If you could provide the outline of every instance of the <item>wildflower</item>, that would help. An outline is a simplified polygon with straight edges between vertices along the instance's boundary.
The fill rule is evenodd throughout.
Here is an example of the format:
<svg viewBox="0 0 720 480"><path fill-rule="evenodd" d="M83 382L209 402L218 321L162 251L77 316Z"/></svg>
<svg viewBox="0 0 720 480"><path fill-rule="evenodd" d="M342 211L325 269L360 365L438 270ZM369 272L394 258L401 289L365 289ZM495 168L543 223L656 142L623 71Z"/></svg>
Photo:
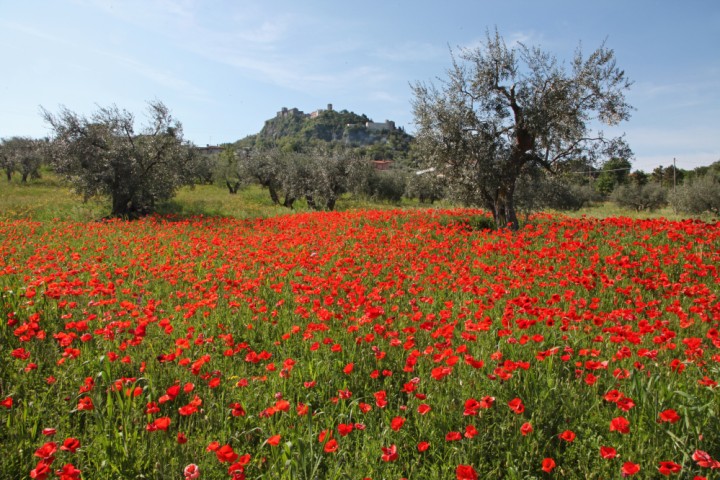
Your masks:
<svg viewBox="0 0 720 480"><path fill-rule="evenodd" d="M603 459L611 459L616 457L617 453L616 449L612 447L606 446L601 446L600 449L600 454Z"/></svg>
<svg viewBox="0 0 720 480"><path fill-rule="evenodd" d="M556 467L556 462L551 458L544 458L542 462L542 467L541 467L544 472L549 473Z"/></svg>
<svg viewBox="0 0 720 480"><path fill-rule="evenodd" d="M631 476L639 472L640 470L640 465L633 463L628 461L624 463L621 469L621 473L623 477L626 477Z"/></svg>
<svg viewBox="0 0 720 480"><path fill-rule="evenodd" d="M198 466L195 464L189 464L184 468L183 473L185 477L185 480L193 480L199 478L200 474L200 470Z"/></svg>
<svg viewBox="0 0 720 480"><path fill-rule="evenodd" d="M390 426L393 431L399 431L406 421L406 419L402 417L394 417L391 421L391 422Z"/></svg>
<svg viewBox="0 0 720 480"><path fill-rule="evenodd" d="M456 476L457 480L477 480L478 476L474 468L470 465L459 465L456 469Z"/></svg>
<svg viewBox="0 0 720 480"><path fill-rule="evenodd" d="M91 398L88 396L86 396L79 399L78 402L77 406L77 410L82 411L90 411L94 410L94 405Z"/></svg>
<svg viewBox="0 0 720 480"><path fill-rule="evenodd" d="M63 445L60 448L60 450L65 451L67 451L71 453L75 453L80 446L80 442L78 439L71 437L64 439Z"/></svg>
<svg viewBox="0 0 720 480"><path fill-rule="evenodd" d="M659 414L658 423L675 423L680 420L680 417L674 409L667 409Z"/></svg>
<svg viewBox="0 0 720 480"><path fill-rule="evenodd" d="M521 414L525 411L525 407L521 399L517 398L515 398L508 402L508 407L516 414Z"/></svg>
<svg viewBox="0 0 720 480"><path fill-rule="evenodd" d="M675 473L679 473L682 469L681 465L675 463L671 461L661 461L657 471L663 475L668 476Z"/></svg>
<svg viewBox="0 0 720 480"><path fill-rule="evenodd" d="M392 462L396 461L398 457L397 448L395 444L393 444L388 447L381 447L382 452L381 459L385 462Z"/></svg>
<svg viewBox="0 0 720 480"><path fill-rule="evenodd" d="M325 453L334 453L338 448L338 443L335 439L331 439L325 444L323 449Z"/></svg>
<svg viewBox="0 0 720 480"><path fill-rule="evenodd" d="M623 417L616 417L611 420L610 425L610 431L616 431L622 434L628 434L630 431L629 427L630 423L628 420Z"/></svg>

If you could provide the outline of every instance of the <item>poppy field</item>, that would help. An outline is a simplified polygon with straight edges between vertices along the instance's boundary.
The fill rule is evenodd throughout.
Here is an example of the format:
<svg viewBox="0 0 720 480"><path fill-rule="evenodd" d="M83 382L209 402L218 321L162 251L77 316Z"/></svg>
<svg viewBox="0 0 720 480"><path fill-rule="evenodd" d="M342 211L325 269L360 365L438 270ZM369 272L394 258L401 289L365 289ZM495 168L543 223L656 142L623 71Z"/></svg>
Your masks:
<svg viewBox="0 0 720 480"><path fill-rule="evenodd" d="M663 478L718 479L720 471L720 224L695 221L569 218L539 214L517 232L478 229L479 210L453 209L304 213L260 219L150 217L134 222L71 223L0 220L0 478L290 479Z"/></svg>

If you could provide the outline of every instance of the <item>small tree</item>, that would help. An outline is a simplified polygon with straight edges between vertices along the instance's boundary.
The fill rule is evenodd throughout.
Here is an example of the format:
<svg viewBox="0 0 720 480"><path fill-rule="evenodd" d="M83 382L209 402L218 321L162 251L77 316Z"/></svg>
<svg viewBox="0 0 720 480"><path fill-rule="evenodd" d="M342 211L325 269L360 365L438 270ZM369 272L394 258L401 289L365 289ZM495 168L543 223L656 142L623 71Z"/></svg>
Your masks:
<svg viewBox="0 0 720 480"><path fill-rule="evenodd" d="M237 160L237 172L238 180L242 182L254 182L268 189L271 200L275 205L282 205L291 209L296 197L287 188L287 177L293 164L289 158L295 154L282 151L277 148L269 148L240 154ZM285 191L285 197L281 204L280 197ZM228 179L233 175L230 171Z"/></svg>
<svg viewBox="0 0 720 480"><path fill-rule="evenodd" d="M29 178L40 178L40 166L42 165L43 141L39 140L34 140L27 137L14 137L7 139L3 139L0 145L0 167L4 170L7 180L11 181L13 173L18 172L21 176L21 182L26 183Z"/></svg>
<svg viewBox="0 0 720 480"><path fill-rule="evenodd" d="M631 164L626 158L611 158L603 164L603 167L596 183L597 190L604 195L609 195L617 186L626 184L630 175Z"/></svg>
<svg viewBox="0 0 720 480"><path fill-rule="evenodd" d="M562 177L551 175L536 166L527 170L518 180L516 190L516 202L518 210L526 214L545 209L552 209L562 211L576 211L593 201L597 195L593 195L592 188L588 185L573 184L565 181Z"/></svg>
<svg viewBox="0 0 720 480"><path fill-rule="evenodd" d="M613 51L601 46L585 59L579 50L568 69L547 52L522 45L510 49L496 31L494 36L488 34L484 47L460 52L441 87L419 83L413 86L415 98L413 105L418 131L416 140L425 157L447 178L450 195L466 203L485 207L491 211L498 227L518 226L514 197L517 180L530 165L537 165L551 171L565 161L584 156L592 161L601 157L630 158L631 153L622 138L606 139L601 132L592 135L589 124L594 120L613 126L629 118L630 107L625 101L624 92L631 84L616 65Z"/></svg>
<svg viewBox="0 0 720 480"><path fill-rule="evenodd" d="M157 101L149 102L149 124L136 134L134 118L131 113L113 106L100 108L88 118L77 114L63 107L58 114L54 115L43 109L44 118L54 132L51 153L55 170L69 180L75 191L86 199L96 196L111 197L111 217L133 218L152 212L158 202L171 198L180 186L193 183L198 177L196 157L190 144L184 141L181 124L173 118L165 105Z"/></svg>
<svg viewBox="0 0 720 480"><path fill-rule="evenodd" d="M213 174L216 182L223 183L228 189L230 194L236 194L242 184L242 180L239 174L239 159L240 155L246 155L246 151L239 152L233 147L228 145L224 147L222 152L219 153Z"/></svg>
<svg viewBox="0 0 720 480"><path fill-rule="evenodd" d="M444 198L446 194L445 189L445 178L435 172L435 169L422 169L408 176L406 187L405 196L409 198L417 198L422 203L430 202L431 204Z"/></svg>
<svg viewBox="0 0 720 480"><path fill-rule="evenodd" d="M710 172L700 177L678 186L674 191L670 193L670 203L677 211L696 215L711 211L715 216L720 216L720 183L719 179L714 172Z"/></svg>
<svg viewBox="0 0 720 480"><path fill-rule="evenodd" d="M620 207L631 208L637 211L653 211L666 205L667 201L667 190L657 183L652 182L644 185L631 184L621 185L616 188L610 196L610 200L614 202Z"/></svg>

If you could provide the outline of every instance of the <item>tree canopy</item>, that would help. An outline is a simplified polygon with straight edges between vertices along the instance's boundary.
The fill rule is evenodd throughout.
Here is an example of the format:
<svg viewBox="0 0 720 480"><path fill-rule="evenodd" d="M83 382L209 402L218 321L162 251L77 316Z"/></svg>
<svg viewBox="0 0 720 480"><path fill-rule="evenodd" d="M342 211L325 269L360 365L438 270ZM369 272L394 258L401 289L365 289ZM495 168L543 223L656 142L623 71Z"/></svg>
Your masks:
<svg viewBox="0 0 720 480"><path fill-rule="evenodd" d="M0 166L4 171L8 181L11 181L13 173L20 172L22 182L26 183L28 178L40 178L40 167L42 163L42 152L44 145L43 140L36 140L26 137L13 137L0 140Z"/></svg>
<svg viewBox="0 0 720 480"><path fill-rule="evenodd" d="M416 138L420 153L446 177L450 195L467 204L485 207L491 211L498 227L519 226L513 197L517 180L529 166L538 166L552 172L562 163L583 157L593 161L604 158L629 158L633 155L623 138L606 138L602 131L593 132L594 122L615 125L629 118L632 107L626 103L624 93L632 84L616 65L614 52L602 45L585 58L579 47L571 63L566 65L539 48L519 44L509 47L496 30L494 35L488 32L483 46L452 53L452 65L438 85L419 82L413 85L413 110L418 129Z"/></svg>
<svg viewBox="0 0 720 480"><path fill-rule="evenodd" d="M51 151L52 161L56 171L67 178L76 191L86 199L95 196L110 196L112 203L111 216L130 218L152 212L158 202L171 198L180 186L193 183L198 177L198 158L190 144L183 140L182 126L170 113L167 107L159 101L148 102L148 124L137 133L135 129L135 120L133 114L114 106L100 108L88 118L63 107L56 116L43 108L43 116L54 132Z"/></svg>

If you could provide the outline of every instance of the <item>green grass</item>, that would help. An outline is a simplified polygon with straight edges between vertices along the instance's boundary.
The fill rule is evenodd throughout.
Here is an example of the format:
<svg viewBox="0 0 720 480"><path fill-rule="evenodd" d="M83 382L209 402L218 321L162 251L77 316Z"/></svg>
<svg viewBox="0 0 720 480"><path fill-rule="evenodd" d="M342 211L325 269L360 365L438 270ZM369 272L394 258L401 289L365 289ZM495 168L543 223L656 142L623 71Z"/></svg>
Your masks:
<svg viewBox="0 0 720 480"><path fill-rule="evenodd" d="M110 212L108 199L97 198L84 202L82 198L74 193L51 171L45 169L40 179L29 180L27 184L21 184L17 175L10 183L4 179L0 180L0 219L13 219L28 218L40 221L65 220L82 222L96 220L106 217ZM247 219L252 218L265 218L294 213L311 211L304 200L298 200L292 210L272 204L268 192L255 184L241 190L235 195L230 195L224 186L212 184L181 188L174 198L158 206L158 213L162 215L192 216L196 215ZM549 212L574 218L588 217L599 218L619 217L681 220L691 217L675 212L670 206L651 212L639 212L621 208L609 201L573 212ZM336 204L336 211L342 211L366 209L427 208L452 208L458 206L446 201L438 202L432 205L420 203L416 200L403 199L399 204L376 202L350 195L343 195ZM717 220L707 214L696 218L706 221ZM526 215L520 215L521 223L526 221Z"/></svg>

